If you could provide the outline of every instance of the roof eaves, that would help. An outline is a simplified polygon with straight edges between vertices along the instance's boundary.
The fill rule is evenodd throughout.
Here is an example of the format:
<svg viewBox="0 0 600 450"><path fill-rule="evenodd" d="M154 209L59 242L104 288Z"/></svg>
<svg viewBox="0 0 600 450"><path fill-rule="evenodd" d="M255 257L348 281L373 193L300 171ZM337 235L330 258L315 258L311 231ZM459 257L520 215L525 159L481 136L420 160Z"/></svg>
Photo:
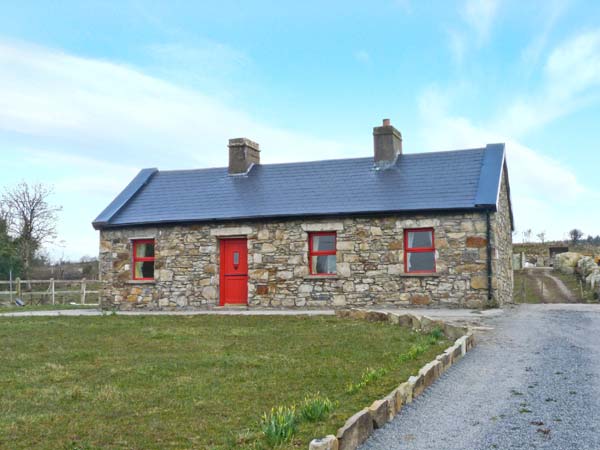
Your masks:
<svg viewBox="0 0 600 450"><path fill-rule="evenodd" d="M501 179L505 155L505 143L499 143L497 144L488 144L485 149L481 168L477 192L475 198L474 204L478 207L492 207L497 208L501 184Z"/></svg>
<svg viewBox="0 0 600 450"><path fill-rule="evenodd" d="M100 229L105 227L110 224L110 220L120 211L143 186L147 184L153 175L159 171L155 168L147 168L141 170L136 176L118 196L108 205L92 223L93 227L96 229Z"/></svg>
<svg viewBox="0 0 600 450"><path fill-rule="evenodd" d="M478 210L476 206L464 206L462 207L416 209L352 211L314 213L308 214L304 213L290 214L273 214L221 217L217 218L189 218L158 220L150 220L146 221L142 220L134 222L107 224L102 228L123 228L135 226L162 225L201 223L228 222L230 221L234 222L248 220L264 220L305 218L357 216L374 215L378 216L392 214L436 213L444 212L451 213Z"/></svg>

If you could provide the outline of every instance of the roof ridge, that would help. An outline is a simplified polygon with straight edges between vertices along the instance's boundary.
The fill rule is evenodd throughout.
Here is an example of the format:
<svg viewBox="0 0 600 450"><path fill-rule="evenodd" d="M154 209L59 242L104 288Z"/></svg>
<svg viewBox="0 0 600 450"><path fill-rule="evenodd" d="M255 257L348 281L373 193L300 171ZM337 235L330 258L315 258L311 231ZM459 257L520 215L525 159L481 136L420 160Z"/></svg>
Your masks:
<svg viewBox="0 0 600 450"><path fill-rule="evenodd" d="M373 160L372 156L367 157L336 158L315 160L301 161L279 162L262 164L258 164L257 167L280 166L303 165L307 164L318 163L346 161L350 162L354 161L369 160ZM446 150L428 152L428 151L416 153L404 153L398 156L399 158L412 157L441 154L452 154L466 152L484 151L486 147L479 147L475 148ZM218 167L203 167L191 169L179 169L159 170L159 173L170 173L193 172L216 170L228 170L227 166L220 166Z"/></svg>

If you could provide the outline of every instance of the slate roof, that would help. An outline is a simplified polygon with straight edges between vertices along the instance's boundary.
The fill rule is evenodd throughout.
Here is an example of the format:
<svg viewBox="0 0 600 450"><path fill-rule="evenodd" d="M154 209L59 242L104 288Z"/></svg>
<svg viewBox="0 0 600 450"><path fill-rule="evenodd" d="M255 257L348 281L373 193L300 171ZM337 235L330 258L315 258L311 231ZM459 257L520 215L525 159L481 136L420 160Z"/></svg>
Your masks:
<svg viewBox="0 0 600 450"><path fill-rule="evenodd" d="M398 157L396 164L385 170L374 170L373 157L295 163L254 165L247 175L229 176L227 168L163 171L144 169L136 177L92 223L96 229L134 225L250 219L303 216L323 216L393 212L442 211L481 209L496 209L505 157L504 144L491 144L483 148L432 153L404 154Z"/></svg>

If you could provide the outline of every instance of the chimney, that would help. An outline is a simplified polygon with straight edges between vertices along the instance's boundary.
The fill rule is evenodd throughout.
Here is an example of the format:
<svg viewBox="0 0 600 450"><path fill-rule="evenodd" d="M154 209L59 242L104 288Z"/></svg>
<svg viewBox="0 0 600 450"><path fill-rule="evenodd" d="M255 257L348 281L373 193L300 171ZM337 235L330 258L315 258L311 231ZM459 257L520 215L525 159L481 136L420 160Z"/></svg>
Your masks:
<svg viewBox="0 0 600 450"><path fill-rule="evenodd" d="M383 119L383 126L375 127L373 129L374 147L374 159L375 167L379 169L383 169L392 165L396 162L397 158L402 152L402 137L400 132L390 124L390 119Z"/></svg>
<svg viewBox="0 0 600 450"><path fill-rule="evenodd" d="M247 174L254 164L260 164L260 155L259 144L246 138L229 139L228 149L229 147L229 167L228 171L230 175Z"/></svg>

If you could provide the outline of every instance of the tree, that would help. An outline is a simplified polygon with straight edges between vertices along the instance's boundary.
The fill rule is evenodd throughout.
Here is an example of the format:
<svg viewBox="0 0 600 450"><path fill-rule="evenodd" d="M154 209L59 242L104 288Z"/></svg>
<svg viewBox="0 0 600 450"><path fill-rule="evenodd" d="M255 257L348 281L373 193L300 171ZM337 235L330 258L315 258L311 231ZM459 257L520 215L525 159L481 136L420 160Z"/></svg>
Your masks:
<svg viewBox="0 0 600 450"><path fill-rule="evenodd" d="M526 241L527 243L530 242L532 230L530 229L526 229L528 230L523 231L523 240L524 244Z"/></svg>
<svg viewBox="0 0 600 450"><path fill-rule="evenodd" d="M11 217L8 213L8 209L3 202L0 202L0 279L8 279L11 271L14 278L15 277L19 276L21 267L17 243L8 233L8 226L11 220Z"/></svg>
<svg viewBox="0 0 600 450"><path fill-rule="evenodd" d="M584 233L580 230L575 228L570 231L569 232L569 236L571 241L573 245L576 245L580 240L583 236Z"/></svg>
<svg viewBox="0 0 600 450"><path fill-rule="evenodd" d="M536 235L542 244L546 243L545 242L546 233L544 230Z"/></svg>
<svg viewBox="0 0 600 450"><path fill-rule="evenodd" d="M56 229L57 215L61 208L57 206L50 205L48 201L53 189L41 184L30 185L25 182L21 182L13 188L5 191L2 198L2 202L7 213L10 218L7 222L8 233L14 237L18 245L22 268L22 275L28 278L32 262L37 251L41 248L42 244L52 241L56 236Z"/></svg>

